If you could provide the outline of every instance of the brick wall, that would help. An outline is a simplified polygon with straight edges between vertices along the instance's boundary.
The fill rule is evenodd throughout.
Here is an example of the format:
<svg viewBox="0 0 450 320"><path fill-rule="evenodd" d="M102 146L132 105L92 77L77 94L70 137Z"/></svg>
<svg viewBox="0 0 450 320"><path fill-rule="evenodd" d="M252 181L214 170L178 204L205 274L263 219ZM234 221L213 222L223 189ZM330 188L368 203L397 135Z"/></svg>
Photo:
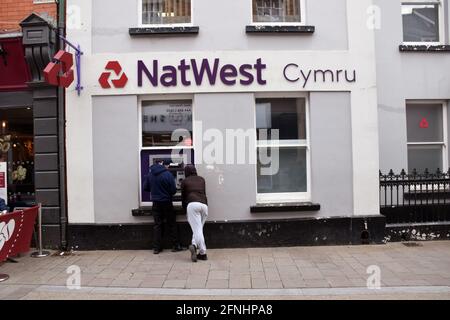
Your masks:
<svg viewBox="0 0 450 320"><path fill-rule="evenodd" d="M54 3L48 3L51 1L25 0L0 0L0 33L4 33L15 32L20 31L19 23L28 16L32 13L37 13L44 17L51 17L56 23L57 11L57 5ZM37 3L39 2L48 2L46 3Z"/></svg>

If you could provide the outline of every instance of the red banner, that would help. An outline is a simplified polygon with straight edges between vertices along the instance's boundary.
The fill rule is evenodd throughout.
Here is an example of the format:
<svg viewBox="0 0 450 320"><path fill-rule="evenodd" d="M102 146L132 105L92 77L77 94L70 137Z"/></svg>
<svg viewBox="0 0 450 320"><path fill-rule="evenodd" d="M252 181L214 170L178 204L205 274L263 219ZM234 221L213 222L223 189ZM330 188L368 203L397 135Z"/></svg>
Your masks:
<svg viewBox="0 0 450 320"><path fill-rule="evenodd" d="M17 211L3 215L0 215L0 263L10 257L15 256L20 253L25 253L29 251L35 222L38 212L38 206L21 211Z"/></svg>

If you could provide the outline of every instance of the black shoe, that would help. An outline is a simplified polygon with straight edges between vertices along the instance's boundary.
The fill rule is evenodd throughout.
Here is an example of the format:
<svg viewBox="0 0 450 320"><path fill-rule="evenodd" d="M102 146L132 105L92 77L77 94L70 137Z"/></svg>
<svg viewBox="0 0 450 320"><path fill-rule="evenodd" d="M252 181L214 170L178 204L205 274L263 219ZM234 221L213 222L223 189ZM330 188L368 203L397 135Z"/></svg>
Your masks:
<svg viewBox="0 0 450 320"><path fill-rule="evenodd" d="M155 254L159 254L161 251L162 253L162 249L154 249L153 252Z"/></svg>
<svg viewBox="0 0 450 320"><path fill-rule="evenodd" d="M202 260L204 261L208 260L207 255L208 254L198 254L197 257L198 260Z"/></svg>
<svg viewBox="0 0 450 320"><path fill-rule="evenodd" d="M173 247L172 252L177 252L184 251L188 248L185 248L180 245Z"/></svg>
<svg viewBox="0 0 450 320"><path fill-rule="evenodd" d="M191 258L192 262L197 262L197 250L195 245L191 245L190 244L189 249L191 253Z"/></svg>

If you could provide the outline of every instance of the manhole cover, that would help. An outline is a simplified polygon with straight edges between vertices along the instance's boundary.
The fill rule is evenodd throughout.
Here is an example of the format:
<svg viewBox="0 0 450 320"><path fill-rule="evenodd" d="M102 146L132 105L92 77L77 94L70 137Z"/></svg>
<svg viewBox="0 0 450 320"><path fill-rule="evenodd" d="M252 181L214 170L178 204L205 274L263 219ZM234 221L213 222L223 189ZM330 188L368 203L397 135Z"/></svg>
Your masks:
<svg viewBox="0 0 450 320"><path fill-rule="evenodd" d="M422 247L423 245L424 244L413 242L406 242L408 243L403 243L404 246L409 247Z"/></svg>

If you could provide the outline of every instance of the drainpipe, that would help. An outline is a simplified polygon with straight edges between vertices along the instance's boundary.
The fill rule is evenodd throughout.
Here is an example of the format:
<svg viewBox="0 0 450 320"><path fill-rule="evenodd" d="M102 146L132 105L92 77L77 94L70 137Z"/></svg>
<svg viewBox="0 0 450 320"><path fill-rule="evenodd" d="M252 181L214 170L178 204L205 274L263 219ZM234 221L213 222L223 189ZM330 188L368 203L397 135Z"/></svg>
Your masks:
<svg viewBox="0 0 450 320"><path fill-rule="evenodd" d="M58 87L58 132L59 140L58 138L59 150L59 173L60 195L60 249L65 252L68 248L67 233L68 218L67 209L66 177L66 160L65 137L65 89L61 87ZM65 37L65 26L66 0L58 0L58 34ZM59 36L59 49L64 49L65 45L64 41Z"/></svg>

